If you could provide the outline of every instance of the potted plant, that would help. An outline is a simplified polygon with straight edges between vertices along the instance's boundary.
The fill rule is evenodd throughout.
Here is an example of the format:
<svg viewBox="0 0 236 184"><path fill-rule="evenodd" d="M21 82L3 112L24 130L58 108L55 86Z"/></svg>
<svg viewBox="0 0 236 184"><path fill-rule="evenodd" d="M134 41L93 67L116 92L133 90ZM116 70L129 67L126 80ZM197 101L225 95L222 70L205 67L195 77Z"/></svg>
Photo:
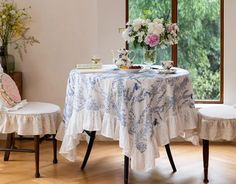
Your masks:
<svg viewBox="0 0 236 184"><path fill-rule="evenodd" d="M26 53L26 47L28 44L32 45L35 43L39 43L39 41L32 36L28 36L27 33L29 29L28 25L31 21L31 17L28 13L27 10L31 7L19 9L14 1L5 0L1 2L0 7L0 62L2 66L4 72L9 73L15 72L14 71L15 67L15 63L14 56L8 54L8 45L10 44L14 44L14 48L18 50L21 60L22 58L22 50L23 48Z"/></svg>

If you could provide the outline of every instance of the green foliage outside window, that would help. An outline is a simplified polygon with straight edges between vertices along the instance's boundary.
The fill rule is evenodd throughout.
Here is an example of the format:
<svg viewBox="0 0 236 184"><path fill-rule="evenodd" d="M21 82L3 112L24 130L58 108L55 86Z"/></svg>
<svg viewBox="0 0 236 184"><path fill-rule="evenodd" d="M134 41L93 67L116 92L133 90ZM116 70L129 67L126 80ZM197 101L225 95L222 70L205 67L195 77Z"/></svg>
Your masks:
<svg viewBox="0 0 236 184"><path fill-rule="evenodd" d="M148 19L152 20L156 18L162 18L166 21L170 21L171 19L171 0L129 0L129 20L133 20L139 17L144 19ZM164 49L158 48L157 51L157 61L166 60L170 60L171 58L171 49L172 48L168 47ZM142 63L143 59L143 49L139 48L134 49L134 45L129 45L129 49L135 50L136 54L135 61L137 63ZM155 64L159 64L161 63L157 63Z"/></svg>
<svg viewBox="0 0 236 184"><path fill-rule="evenodd" d="M220 96L220 52L221 54L220 45L220 0L178 0L178 25L180 28L180 34L178 46L178 66L186 69L190 72L193 84L195 99L202 100L219 100ZM167 20L171 20L171 0L129 0L129 19L132 20L139 17L153 19L157 17ZM158 50L158 61L171 59L171 48ZM136 49L136 62L138 63L142 62L142 49ZM130 49L134 49L132 45L130 45Z"/></svg>

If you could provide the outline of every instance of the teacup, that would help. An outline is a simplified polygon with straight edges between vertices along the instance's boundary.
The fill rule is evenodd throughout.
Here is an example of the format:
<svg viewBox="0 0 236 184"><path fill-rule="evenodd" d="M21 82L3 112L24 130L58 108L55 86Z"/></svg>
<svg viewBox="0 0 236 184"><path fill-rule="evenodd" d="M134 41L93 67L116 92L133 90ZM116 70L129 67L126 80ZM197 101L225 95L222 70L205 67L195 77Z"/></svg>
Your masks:
<svg viewBox="0 0 236 184"><path fill-rule="evenodd" d="M93 56L91 59L92 63L95 64L100 64L101 60L101 58L96 56Z"/></svg>
<svg viewBox="0 0 236 184"><path fill-rule="evenodd" d="M165 70L168 70L172 68L174 63L173 61L169 60L167 61L162 61L162 65Z"/></svg>

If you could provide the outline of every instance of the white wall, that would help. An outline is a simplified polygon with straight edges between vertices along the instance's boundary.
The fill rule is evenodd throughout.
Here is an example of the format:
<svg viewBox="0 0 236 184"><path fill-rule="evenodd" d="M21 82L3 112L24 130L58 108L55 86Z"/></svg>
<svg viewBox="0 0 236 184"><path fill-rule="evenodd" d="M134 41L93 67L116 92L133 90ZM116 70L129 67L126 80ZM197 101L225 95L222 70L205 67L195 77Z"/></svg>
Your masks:
<svg viewBox="0 0 236 184"><path fill-rule="evenodd" d="M39 39L41 43L32 47L28 47L28 52L24 57L24 62L17 61L17 69L23 72L24 90L24 97L30 100L46 101L56 103L63 107L65 94L66 82L69 72L78 63L88 63L93 55L98 55L102 57L104 63L111 63L111 49L116 50L124 45L117 28L124 26L125 14L125 0L39 0L17 0L18 7L23 7L32 6L31 13L33 20L30 33ZM234 18L236 15L236 0L225 0L225 91L225 103L236 104L236 64L235 60L236 38L236 23Z"/></svg>
<svg viewBox="0 0 236 184"><path fill-rule="evenodd" d="M111 49L115 51L114 52L120 48L125 46L123 40L121 36L121 33L119 33L118 28L126 26L125 25L125 0L98 0L98 15L97 13L98 19L98 41L97 46L98 50L97 51L102 57L104 63L111 63L112 59Z"/></svg>
<svg viewBox="0 0 236 184"><path fill-rule="evenodd" d="M30 12L33 18L30 33L36 37L41 43L28 48L28 52L24 56L23 62L17 60L17 70L23 71L23 96L29 100L54 102L63 107L65 94L66 82L69 72L78 63L84 63L89 61L89 60L96 50L97 36L97 1L89 0L71 0L67 1L63 0L42 0L38 1L32 0L17 0L18 7L25 7L32 6Z"/></svg>
<svg viewBox="0 0 236 184"><path fill-rule="evenodd" d="M124 27L124 16L125 2L118 0L39 0L17 0L18 7L26 7L31 6L30 13L32 15L33 21L30 27L30 33L40 40L40 44L36 44L32 47L28 47L27 52L22 63L18 57L16 57L16 69L23 72L23 97L32 101L43 101L56 103L63 107L64 102L67 78L70 70L74 68L77 63L89 63L92 56L97 55L102 57L104 63L111 63L111 49L116 49L124 44L118 31L118 27ZM18 55L12 49L12 53L16 56Z"/></svg>
<svg viewBox="0 0 236 184"><path fill-rule="evenodd" d="M224 92L225 103L228 104L236 104L236 19L235 21L236 13L235 9L236 7L236 0L225 0L225 28L224 33L225 31L224 37L225 43L224 41L225 48L224 69L224 81L225 85Z"/></svg>

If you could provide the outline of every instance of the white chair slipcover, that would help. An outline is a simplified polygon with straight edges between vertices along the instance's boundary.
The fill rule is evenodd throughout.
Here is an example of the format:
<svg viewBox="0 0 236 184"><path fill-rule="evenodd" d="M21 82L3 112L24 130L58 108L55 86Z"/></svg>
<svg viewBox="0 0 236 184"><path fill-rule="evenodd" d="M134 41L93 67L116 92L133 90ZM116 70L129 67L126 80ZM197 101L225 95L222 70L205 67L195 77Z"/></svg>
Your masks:
<svg viewBox="0 0 236 184"><path fill-rule="evenodd" d="M48 103L36 102L28 102L26 105L19 109L15 111L4 112L0 112L0 116L1 120L0 125L0 133L10 133L15 132L19 135L33 135L52 134L56 134L56 132L62 119L61 116L60 112L60 108L56 105Z"/></svg>
<svg viewBox="0 0 236 184"><path fill-rule="evenodd" d="M201 139L204 139L212 141L215 140L225 140L230 141L235 139L236 137L236 110L233 106L225 105L216 105L218 106L205 107L199 110L200 117L199 126L199 135Z"/></svg>
<svg viewBox="0 0 236 184"><path fill-rule="evenodd" d="M199 136L203 141L203 157L204 179L204 183L209 183L208 176L209 154L209 141L223 140L230 141L234 140L236 137L236 110L234 107L226 105L219 105L215 106L207 107L199 109Z"/></svg>

